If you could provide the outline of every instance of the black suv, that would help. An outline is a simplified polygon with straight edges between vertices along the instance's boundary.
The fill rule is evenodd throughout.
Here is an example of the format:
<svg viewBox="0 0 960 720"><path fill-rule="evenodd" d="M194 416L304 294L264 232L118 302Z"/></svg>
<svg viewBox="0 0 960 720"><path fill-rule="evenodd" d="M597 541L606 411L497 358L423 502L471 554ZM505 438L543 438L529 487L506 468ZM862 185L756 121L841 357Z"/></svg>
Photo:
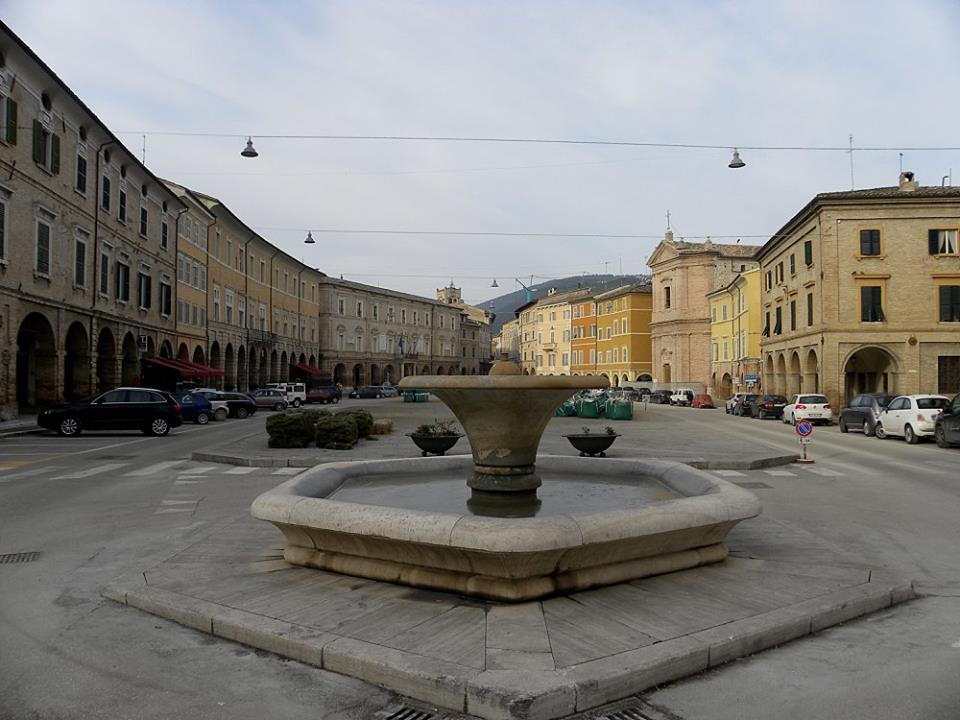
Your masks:
<svg viewBox="0 0 960 720"><path fill-rule="evenodd" d="M943 409L937 417L935 423L935 439L938 446L944 448L956 445L960 445L960 394L957 394L946 408Z"/></svg>
<svg viewBox="0 0 960 720"><path fill-rule="evenodd" d="M133 387L114 388L100 395L75 402L50 406L39 412L37 421L39 426L55 431L64 436L77 436L84 430L120 430L139 429L146 435L165 436L171 428L180 426L182 422L181 407L169 393L154 389Z"/></svg>
<svg viewBox="0 0 960 720"><path fill-rule="evenodd" d="M840 412L839 425L840 432L845 433L852 429L860 429L867 437L875 434L877 422L883 409L887 407L894 398L891 394L868 393L855 396Z"/></svg>
<svg viewBox="0 0 960 720"><path fill-rule="evenodd" d="M785 396L779 395L757 395L750 404L749 409L749 413L751 417L763 420L768 417L781 418L784 408L788 402Z"/></svg>

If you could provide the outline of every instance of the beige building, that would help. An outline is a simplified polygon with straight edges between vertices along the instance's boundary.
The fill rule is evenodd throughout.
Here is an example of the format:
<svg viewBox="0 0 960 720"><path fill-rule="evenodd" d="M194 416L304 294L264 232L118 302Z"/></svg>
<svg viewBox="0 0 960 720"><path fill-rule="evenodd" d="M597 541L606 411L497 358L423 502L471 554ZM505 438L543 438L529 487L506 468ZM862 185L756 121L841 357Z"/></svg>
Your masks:
<svg viewBox="0 0 960 720"><path fill-rule="evenodd" d="M492 339L493 351L493 355L495 359L505 358L513 361L519 364L521 356L520 353L520 323L519 318L515 317L503 323L499 333Z"/></svg>
<svg viewBox="0 0 960 720"><path fill-rule="evenodd" d="M546 297L531 302L518 309L520 348L520 364L524 374L547 375L571 375L571 347L573 302L586 297L591 293L588 289L582 288L558 293L555 288L550 288Z"/></svg>
<svg viewBox="0 0 960 720"><path fill-rule="evenodd" d="M51 402L83 396L124 383L138 382L143 358L172 353L176 337L174 306L175 257L175 217L182 208L180 201L136 158L38 56L4 26L0 26L0 304L0 415L9 416Z"/></svg>
<svg viewBox="0 0 960 720"><path fill-rule="evenodd" d="M765 389L785 393L823 391L837 407L861 392L912 393L957 393L960 389L960 187L920 187L911 173L902 173L898 186L818 194L764 245L758 256L761 264L764 337L761 344Z"/></svg>
<svg viewBox="0 0 960 720"><path fill-rule="evenodd" d="M461 312L460 337L460 346L462 357L460 372L467 375L488 374L492 360L492 344L491 327L494 317L489 311L465 303L462 298L461 289L454 286L452 282L448 287L437 289L437 301L459 308Z"/></svg>
<svg viewBox="0 0 960 720"><path fill-rule="evenodd" d="M697 243L675 240L672 231L668 230L663 241L655 249L648 261L652 274L653 305L651 322L652 360L654 381L662 383L703 385L711 393L711 320L708 294L729 284L736 275L758 266L753 256L759 247L739 244L719 244L708 240Z"/></svg>

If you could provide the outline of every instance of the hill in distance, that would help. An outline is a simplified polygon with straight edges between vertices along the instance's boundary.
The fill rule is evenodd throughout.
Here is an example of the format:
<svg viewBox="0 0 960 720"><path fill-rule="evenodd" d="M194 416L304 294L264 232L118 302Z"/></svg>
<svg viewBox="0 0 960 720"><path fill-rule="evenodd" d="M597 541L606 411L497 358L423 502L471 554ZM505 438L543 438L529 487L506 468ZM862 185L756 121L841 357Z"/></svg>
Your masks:
<svg viewBox="0 0 960 720"><path fill-rule="evenodd" d="M649 275L627 275L597 274L595 275L579 275L545 281L529 286L533 292L532 299L547 297L550 288L556 288L557 292L563 292L581 287L589 288L596 292L601 292L621 286L638 282L649 282ZM489 310L497 315L492 328L494 334L499 332L503 323L514 318L514 311L527 302L527 292L522 288L476 304L480 308Z"/></svg>

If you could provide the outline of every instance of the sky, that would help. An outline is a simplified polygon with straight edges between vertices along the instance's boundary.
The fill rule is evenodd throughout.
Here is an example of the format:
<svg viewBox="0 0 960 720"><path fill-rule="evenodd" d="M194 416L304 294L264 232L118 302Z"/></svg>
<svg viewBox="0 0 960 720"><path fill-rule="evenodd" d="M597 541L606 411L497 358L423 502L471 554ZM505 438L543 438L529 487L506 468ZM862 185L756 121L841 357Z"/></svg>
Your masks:
<svg viewBox="0 0 960 720"><path fill-rule="evenodd" d="M145 141L146 163L154 173L218 197L249 225L283 250L328 274L427 296L453 281L475 303L547 278L601 272L642 273L670 218L676 236L761 244L817 193L851 189L850 155L843 151L741 150L746 168L728 169L733 146L845 146L898 148L957 146L960 4L953 2L820 2L619 2L554 0L273 2L94 0L0 0L0 16L138 155ZM550 139L718 145L718 150L531 143L292 139L269 135L388 135ZM896 185L902 158L897 150L853 153L853 185L860 188ZM951 170L960 185L960 151L904 151L902 163L924 185L938 185ZM261 156L254 160L239 156L249 134ZM318 243L302 244L308 230Z"/></svg>

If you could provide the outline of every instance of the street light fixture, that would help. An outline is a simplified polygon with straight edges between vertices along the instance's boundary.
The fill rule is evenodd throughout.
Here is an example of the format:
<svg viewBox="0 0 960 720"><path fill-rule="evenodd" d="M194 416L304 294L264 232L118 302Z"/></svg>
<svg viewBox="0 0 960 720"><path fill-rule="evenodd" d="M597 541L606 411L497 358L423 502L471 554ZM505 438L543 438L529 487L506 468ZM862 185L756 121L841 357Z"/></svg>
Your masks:
<svg viewBox="0 0 960 720"><path fill-rule="evenodd" d="M251 158L258 157L259 154L254 147L252 142L252 138L248 136L245 149L241 151L240 155L244 157Z"/></svg>
<svg viewBox="0 0 960 720"><path fill-rule="evenodd" d="M496 288L500 286L499 285L496 279L494 278L492 282L490 287Z"/></svg>
<svg viewBox="0 0 960 720"><path fill-rule="evenodd" d="M308 231L308 235L304 241L305 244L315 244L316 241L313 239L311 231Z"/></svg>
<svg viewBox="0 0 960 720"><path fill-rule="evenodd" d="M744 167L747 164L740 158L739 153L737 148L734 148L731 162L728 165L729 168L736 169Z"/></svg>

